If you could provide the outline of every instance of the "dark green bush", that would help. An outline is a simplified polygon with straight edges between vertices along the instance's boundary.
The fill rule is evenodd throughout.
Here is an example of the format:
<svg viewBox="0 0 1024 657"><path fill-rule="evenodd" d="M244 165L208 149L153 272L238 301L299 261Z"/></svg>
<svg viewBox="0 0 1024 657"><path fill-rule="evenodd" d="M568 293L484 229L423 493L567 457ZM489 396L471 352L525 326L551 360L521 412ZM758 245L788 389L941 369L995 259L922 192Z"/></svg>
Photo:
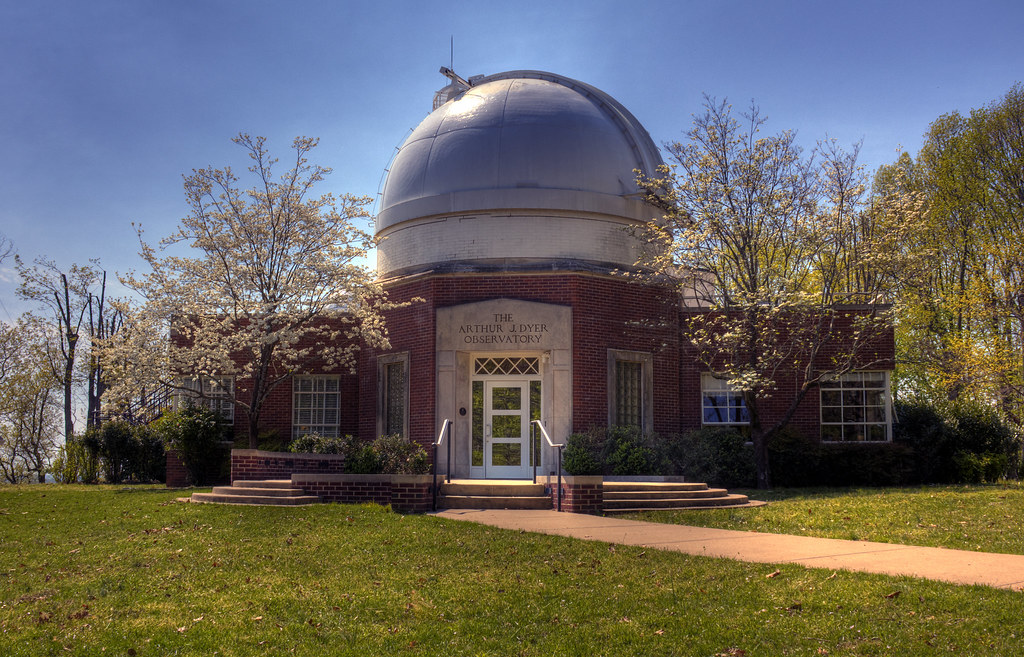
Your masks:
<svg viewBox="0 0 1024 657"><path fill-rule="evenodd" d="M151 425L136 425L131 428L134 445L134 457L131 463L131 479L140 483L147 482L166 481L166 451L163 439Z"/></svg>
<svg viewBox="0 0 1024 657"><path fill-rule="evenodd" d="M113 420L103 424L99 430L100 455L105 479L108 483L117 484L129 478L131 467L137 456L137 449L132 432L132 426L124 420Z"/></svg>
<svg viewBox="0 0 1024 657"><path fill-rule="evenodd" d="M265 451L272 451L277 452L288 451L289 445L289 441L281 436L280 432L275 429L267 429L259 432L257 436L257 449Z"/></svg>
<svg viewBox="0 0 1024 657"><path fill-rule="evenodd" d="M916 401L895 404L894 443L906 446L911 450L911 476L913 483L978 483L1006 478L1019 478L1021 465L1021 434L990 407L970 402L938 406Z"/></svg>
<svg viewBox="0 0 1024 657"><path fill-rule="evenodd" d="M772 483L777 486L805 486L834 485L825 481L819 469L821 464L823 450L827 450L829 446L822 445L817 439L813 439L790 427L786 427L777 433L769 442L768 446Z"/></svg>
<svg viewBox="0 0 1024 657"><path fill-rule="evenodd" d="M381 436L370 444L349 435L341 439L330 439L320 438L316 445L323 449L339 450L313 453L339 453L344 455L344 471L349 474L427 474L430 469L428 454L422 446L398 435Z"/></svg>
<svg viewBox="0 0 1024 657"><path fill-rule="evenodd" d="M81 447L102 473L105 481L114 484L132 481L140 483L163 480L165 476L165 451L162 439L148 425L133 425L124 420L112 420L103 423L100 427L90 427L80 441ZM77 476L82 476L85 481L91 477L89 463L78 460L80 464ZM67 469L70 463L65 454L61 467ZM62 477L72 475L65 473Z"/></svg>
<svg viewBox="0 0 1024 657"><path fill-rule="evenodd" d="M568 474L576 476L590 476L603 474L603 463L601 459L601 453L603 445L603 430L593 429L586 432L571 434L568 438L562 454L562 467Z"/></svg>
<svg viewBox="0 0 1024 657"><path fill-rule="evenodd" d="M374 441L372 448L379 458L382 474L427 474L429 470L429 462L427 454L422 445L410 441L397 434L383 436Z"/></svg>
<svg viewBox="0 0 1024 657"><path fill-rule="evenodd" d="M769 454L773 485L791 487L814 486L892 486L910 483L913 471L912 451L903 445L888 443L846 443L824 444L815 439L803 435L795 429L786 427L769 442Z"/></svg>
<svg viewBox="0 0 1024 657"><path fill-rule="evenodd" d="M662 474L664 469L660 447L657 436L643 436L637 427L616 427L607 428L603 452L605 465L604 473L609 475L624 476L636 476Z"/></svg>
<svg viewBox="0 0 1024 657"><path fill-rule="evenodd" d="M293 453L328 454L344 454L347 444L353 440L352 436L338 437L325 437L315 432L301 436L293 441L288 450Z"/></svg>
<svg viewBox="0 0 1024 657"><path fill-rule="evenodd" d="M703 427L668 439L665 443L666 456L671 465L668 473L684 476L687 480L696 481L727 487L747 487L755 485L756 477L752 447L742 435L734 429L722 427Z"/></svg>
<svg viewBox="0 0 1024 657"><path fill-rule="evenodd" d="M226 425L221 415L205 407L190 405L179 410L166 413L154 424L154 428L164 441L168 449L173 449L179 456L186 470L189 482L193 485L200 486L205 485L219 476L224 460L224 450L222 443L226 436Z"/></svg>
<svg viewBox="0 0 1024 657"><path fill-rule="evenodd" d="M85 444L84 436L72 436L60 449L50 469L57 483L77 483L94 484L98 482L100 467L98 453L90 450Z"/></svg>
<svg viewBox="0 0 1024 657"><path fill-rule="evenodd" d="M593 428L585 432L570 435L563 453L562 467L567 473L578 476L595 475L637 476L663 474L668 467L660 440L656 435L643 436L636 427L613 427L609 428Z"/></svg>

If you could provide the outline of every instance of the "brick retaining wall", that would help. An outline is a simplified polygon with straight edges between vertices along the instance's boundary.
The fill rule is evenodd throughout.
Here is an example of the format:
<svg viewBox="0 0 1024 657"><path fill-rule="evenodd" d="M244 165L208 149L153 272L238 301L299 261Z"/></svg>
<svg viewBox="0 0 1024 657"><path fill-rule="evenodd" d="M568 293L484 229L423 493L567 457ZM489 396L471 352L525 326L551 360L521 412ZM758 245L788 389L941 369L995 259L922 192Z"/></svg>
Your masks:
<svg viewBox="0 0 1024 657"><path fill-rule="evenodd" d="M603 510L603 478L599 476L562 476L562 501L561 508L562 512L588 514L601 514ZM558 509L558 478L554 476L547 476L547 488L552 498L552 508Z"/></svg>
<svg viewBox="0 0 1024 657"><path fill-rule="evenodd" d="M391 506L393 510L404 513L422 513L430 510L432 500L431 493L432 477L428 475L358 475L298 473L291 477L292 483L309 494L316 495L326 502L347 503L364 503L369 502Z"/></svg>
<svg viewBox="0 0 1024 657"><path fill-rule="evenodd" d="M301 454L285 452L275 452L247 449L236 449L231 451L231 481L248 480L289 479L294 474L301 473L338 474L343 473L344 456L331 454Z"/></svg>

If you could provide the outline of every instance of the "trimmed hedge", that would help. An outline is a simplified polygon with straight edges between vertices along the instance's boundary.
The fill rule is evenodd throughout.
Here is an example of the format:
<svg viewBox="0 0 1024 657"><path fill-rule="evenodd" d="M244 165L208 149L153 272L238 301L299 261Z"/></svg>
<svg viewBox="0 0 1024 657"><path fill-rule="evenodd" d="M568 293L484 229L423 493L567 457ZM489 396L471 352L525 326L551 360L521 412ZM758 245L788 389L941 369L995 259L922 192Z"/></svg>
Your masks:
<svg viewBox="0 0 1024 657"><path fill-rule="evenodd" d="M776 486L892 486L934 483L978 483L1020 478L1022 463L1022 432L1005 421L993 409L974 404L937 407L922 403L896 403L892 443L824 443L788 428L773 437L768 446L773 481ZM642 436L636 428L595 428L569 436L563 455L563 467L570 475L680 475L690 480L728 487L755 486L756 478L752 446L735 429L707 427L662 439L655 435Z"/></svg>

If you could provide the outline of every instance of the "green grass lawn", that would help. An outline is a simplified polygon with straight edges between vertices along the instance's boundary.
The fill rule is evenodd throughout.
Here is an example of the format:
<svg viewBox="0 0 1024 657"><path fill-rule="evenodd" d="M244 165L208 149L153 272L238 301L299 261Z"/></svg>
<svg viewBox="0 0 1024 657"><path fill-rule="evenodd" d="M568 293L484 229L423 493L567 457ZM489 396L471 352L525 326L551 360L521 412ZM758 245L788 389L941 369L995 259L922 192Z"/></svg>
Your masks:
<svg viewBox="0 0 1024 657"><path fill-rule="evenodd" d="M972 486L934 486L894 489L799 489L767 491L743 490L752 499L770 501L767 506L746 509L648 512L627 516L633 519L708 527L916 545L978 551L1024 554L1024 532L1020 529L1024 518L1024 487L1020 482Z"/></svg>
<svg viewBox="0 0 1024 657"><path fill-rule="evenodd" d="M1024 649L1024 594L911 579L736 562L515 532L424 516L401 516L379 507L331 505L292 509L181 504L173 501L179 493L153 488L35 486L0 488L0 655L684 655L1017 655ZM1017 521L1005 520L1004 531L1018 531Z"/></svg>

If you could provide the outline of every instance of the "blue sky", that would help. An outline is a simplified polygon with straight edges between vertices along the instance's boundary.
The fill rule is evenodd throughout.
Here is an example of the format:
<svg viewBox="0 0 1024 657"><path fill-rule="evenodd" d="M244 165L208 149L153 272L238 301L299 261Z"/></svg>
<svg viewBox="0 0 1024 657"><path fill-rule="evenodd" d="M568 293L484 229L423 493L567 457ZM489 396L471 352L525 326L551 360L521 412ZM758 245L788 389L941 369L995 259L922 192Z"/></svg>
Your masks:
<svg viewBox="0 0 1024 657"><path fill-rule="evenodd" d="M863 139L862 163L871 170L894 159L901 148L915 154L929 123L945 112L970 110L995 100L1024 78L1024 4L1018 0L957 2L707 0L660 2L556 1L476 2L191 0L0 0L0 227L26 261L42 254L63 266L97 257L112 274L140 266L132 222L141 223L152 242L170 233L185 211L181 174L207 165L245 167L244 153L229 140L241 131L268 136L272 150L283 155L296 134L321 138L313 159L334 169L322 191L375 196L394 149L429 112L433 92L448 82L437 71L450 60L450 38L454 36L454 67L463 77L517 69L544 69L581 80L610 93L634 113L658 144L681 138L706 93L743 107L755 100L769 120L768 131L795 130L808 148L827 134L847 144ZM13 272L8 261L0 272L0 321L27 308L14 298Z"/></svg>

